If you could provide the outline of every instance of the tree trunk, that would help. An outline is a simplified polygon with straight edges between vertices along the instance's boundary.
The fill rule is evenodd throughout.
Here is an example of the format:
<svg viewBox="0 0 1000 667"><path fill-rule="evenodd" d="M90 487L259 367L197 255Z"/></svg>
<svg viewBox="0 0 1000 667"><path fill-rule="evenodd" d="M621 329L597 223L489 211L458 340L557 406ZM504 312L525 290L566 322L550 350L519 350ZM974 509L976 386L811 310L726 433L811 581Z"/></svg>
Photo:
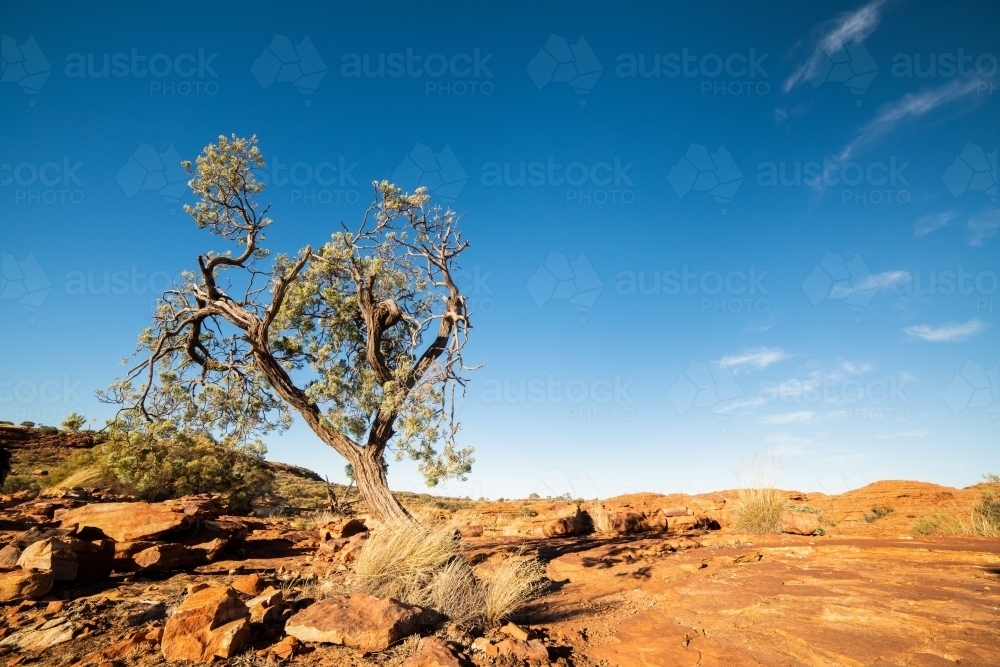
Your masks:
<svg viewBox="0 0 1000 667"><path fill-rule="evenodd" d="M407 511L391 493L381 462L381 452L370 446L359 450L359 455L350 457L358 490L369 511L381 520L413 520L411 515Z"/></svg>

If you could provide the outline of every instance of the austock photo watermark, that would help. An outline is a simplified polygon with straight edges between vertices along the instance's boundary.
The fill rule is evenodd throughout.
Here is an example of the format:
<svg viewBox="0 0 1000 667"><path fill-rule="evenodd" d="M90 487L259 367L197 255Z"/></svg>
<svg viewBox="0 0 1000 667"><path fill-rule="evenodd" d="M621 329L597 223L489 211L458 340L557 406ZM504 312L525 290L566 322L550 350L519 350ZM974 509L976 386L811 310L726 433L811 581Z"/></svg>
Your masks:
<svg viewBox="0 0 1000 667"><path fill-rule="evenodd" d="M998 273L991 270L973 270L962 265L929 270L890 270L873 273L862 256L857 253L848 259L837 253L827 252L800 286L814 307L828 301L842 301L854 313L858 322L880 291L899 297L959 297L968 302L970 308L978 312L992 312L997 309Z"/></svg>
<svg viewBox="0 0 1000 667"><path fill-rule="evenodd" d="M995 54L987 52L971 53L961 46L953 52L929 53L897 53L891 58L890 75L896 78L939 79L951 79L956 77L968 79L976 78L976 95L992 95L997 91L996 78L998 71L998 60Z"/></svg>
<svg viewBox="0 0 1000 667"><path fill-rule="evenodd" d="M149 54L137 47L132 47L126 51L111 53L70 53L65 58L64 75L70 79L97 79L140 80L151 96L185 97L214 96L219 93L218 74L214 68L217 53L203 47L175 54L161 52Z"/></svg>
<svg viewBox="0 0 1000 667"><path fill-rule="evenodd" d="M260 181L268 186L268 191L273 197L275 188L283 193L287 191L290 204L358 204L361 199L361 190L353 172L360 164L342 155L317 162L296 161L283 162L279 156L273 156L267 160L264 168L257 170L256 174Z"/></svg>
<svg viewBox="0 0 1000 667"><path fill-rule="evenodd" d="M616 58L615 75L623 79L678 80L696 82L701 96L747 97L768 95L771 91L770 76L763 66L769 54L759 52L753 47L746 51L726 54L708 53L701 55L684 46L679 52L659 53L621 53Z"/></svg>
<svg viewBox="0 0 1000 667"><path fill-rule="evenodd" d="M562 190L565 194L565 203L574 205L632 204L635 200L635 185L629 173L635 163L617 155L607 160L591 161L574 160L570 161L558 160L550 155L543 160L487 162L482 165L480 183L488 188L553 188Z"/></svg>
<svg viewBox="0 0 1000 667"><path fill-rule="evenodd" d="M495 89L490 62L494 55L477 47L468 52L448 53L425 53L413 48L387 53L345 53L340 58L339 75L346 79L406 79L420 81L426 95L457 97L494 95Z"/></svg>
<svg viewBox="0 0 1000 667"><path fill-rule="evenodd" d="M37 423L57 424L71 412L78 410L83 403L80 393L83 379L72 378L68 373L60 377L55 377L39 380L35 378L10 378L0 376L0 415L13 422L29 421Z"/></svg>
<svg viewBox="0 0 1000 667"><path fill-rule="evenodd" d="M816 190L833 189L839 191L839 202L847 204L905 204L911 201L910 183L905 173L911 162L892 156L885 160L875 160L863 163L855 161L843 163L832 156L824 156L821 160L805 161L767 161L757 164L755 182L758 187L769 187L810 188Z"/></svg>
<svg viewBox="0 0 1000 667"><path fill-rule="evenodd" d="M567 421L598 422L613 422L632 421L636 415L631 389L634 380L624 380L619 373L609 377L594 379L573 378L568 380L550 374L543 378L502 379L488 379L483 382L481 390L481 402L491 405L553 405L561 408Z"/></svg>
<svg viewBox="0 0 1000 667"><path fill-rule="evenodd" d="M12 205L47 205L80 204L85 200L84 186L80 173L84 163L70 156L63 156L38 162L30 161L13 161L0 163L0 186L7 192L12 192Z"/></svg>
<svg viewBox="0 0 1000 667"><path fill-rule="evenodd" d="M745 269L730 270L724 273L716 270L694 271L686 264L677 269L626 271L619 271L615 280L615 294L625 297L669 297L689 298L697 300L701 312L744 314L760 314L770 311L769 293L764 282L769 272L751 264Z"/></svg>

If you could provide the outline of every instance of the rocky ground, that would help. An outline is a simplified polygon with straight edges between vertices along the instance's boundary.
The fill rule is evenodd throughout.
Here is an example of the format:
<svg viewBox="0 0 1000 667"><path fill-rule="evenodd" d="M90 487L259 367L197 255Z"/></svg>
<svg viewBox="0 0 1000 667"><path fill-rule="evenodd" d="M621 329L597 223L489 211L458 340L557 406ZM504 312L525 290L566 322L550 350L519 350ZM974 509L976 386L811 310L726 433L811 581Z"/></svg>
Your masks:
<svg viewBox="0 0 1000 667"><path fill-rule="evenodd" d="M31 490L0 498L0 664L127 666L205 662L236 665L310 664L331 666L364 665L707 665L1000 665L1000 540L929 532L944 517L966 514L982 488L954 489L921 483L884 481L841 495L786 493L785 534L742 534L733 527L732 492L696 496L639 494L603 501L614 523L610 533L589 533L591 520L570 501L532 500L475 503L409 496L407 505L425 523L455 526L470 562L485 569L501 554L520 552L545 562L549 581L547 593L521 610L512 623L481 635L441 618L431 611L365 596L336 594L367 534L363 520L304 512L288 516L228 517L216 498L199 497L149 504L92 490L56 488L39 495Z"/></svg>

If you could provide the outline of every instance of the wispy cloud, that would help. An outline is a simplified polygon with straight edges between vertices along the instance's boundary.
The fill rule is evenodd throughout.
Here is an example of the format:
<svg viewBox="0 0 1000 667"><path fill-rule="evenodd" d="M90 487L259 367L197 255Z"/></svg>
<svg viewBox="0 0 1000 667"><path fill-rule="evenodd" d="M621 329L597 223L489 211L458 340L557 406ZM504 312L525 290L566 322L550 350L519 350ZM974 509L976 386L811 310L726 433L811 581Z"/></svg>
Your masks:
<svg viewBox="0 0 1000 667"><path fill-rule="evenodd" d="M969 245L976 246L980 246L984 245L984 240L995 235L1000 229L1000 208L994 207L988 207L969 220L967 224L969 232Z"/></svg>
<svg viewBox="0 0 1000 667"><path fill-rule="evenodd" d="M743 370L760 370L777 362L788 358L792 356L778 348L757 348L734 355L726 355L716 363L720 369L732 369L735 374Z"/></svg>
<svg viewBox="0 0 1000 667"><path fill-rule="evenodd" d="M812 438L799 437L786 432L778 432L765 437L765 442L771 445L771 451L781 456L795 457L815 453L812 451L803 448L813 443Z"/></svg>
<svg viewBox="0 0 1000 667"><path fill-rule="evenodd" d="M964 323L949 323L936 327L924 324L908 327L903 331L908 335L930 342L953 342L960 341L982 332L988 327L976 318Z"/></svg>
<svg viewBox="0 0 1000 667"><path fill-rule="evenodd" d="M785 425L793 423L800 423L810 421L814 415L814 411L798 411L768 415L761 418L759 423L774 425Z"/></svg>
<svg viewBox="0 0 1000 667"><path fill-rule="evenodd" d="M844 14L833 21L831 27L817 41L816 47L808 59L797 68L784 84L784 89L786 93L795 87L809 80L817 72L825 53L831 54L841 50L846 43L860 41L866 38L876 29L881 19L880 9L886 0L874 0L854 12Z"/></svg>
<svg viewBox="0 0 1000 667"><path fill-rule="evenodd" d="M846 162L861 148L876 141L894 130L901 124L909 120L919 118L943 105L969 95L974 95L981 82L975 78L956 79L942 86L917 93L906 94L900 100L884 105L878 112L875 118L861 128L859 133L841 152L837 159L838 164Z"/></svg>
<svg viewBox="0 0 1000 667"><path fill-rule="evenodd" d="M881 273L874 273L866 278L856 285L843 287L839 286L835 284L830 292L830 298L837 298L834 294L841 295L839 298L844 298L859 292L866 292L870 290L891 289L897 285L902 285L909 282L911 277L909 271L884 271Z"/></svg>
<svg viewBox="0 0 1000 667"><path fill-rule="evenodd" d="M957 211L946 211L925 215L918 219L914 227L914 236L918 238L926 235L948 225L957 215Z"/></svg>
<svg viewBox="0 0 1000 667"><path fill-rule="evenodd" d="M873 370L873 366L866 363L844 362L841 368L843 372L853 375L866 373Z"/></svg>

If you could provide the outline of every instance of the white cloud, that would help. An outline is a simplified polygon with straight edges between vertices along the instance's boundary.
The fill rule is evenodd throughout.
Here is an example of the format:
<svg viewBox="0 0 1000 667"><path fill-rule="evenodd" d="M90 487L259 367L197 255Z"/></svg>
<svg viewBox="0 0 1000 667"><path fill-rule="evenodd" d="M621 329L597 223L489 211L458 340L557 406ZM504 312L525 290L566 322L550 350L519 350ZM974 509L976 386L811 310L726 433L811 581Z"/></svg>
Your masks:
<svg viewBox="0 0 1000 667"><path fill-rule="evenodd" d="M790 358L789 354L778 348L759 348L745 351L735 355L726 355L716 363L720 369L733 369L733 373L737 373L742 369L760 370L779 361Z"/></svg>
<svg viewBox="0 0 1000 667"><path fill-rule="evenodd" d="M766 416L761 418L760 423L774 425L784 425L794 423L800 423L810 421L814 415L814 411L798 411L794 412L782 413Z"/></svg>
<svg viewBox="0 0 1000 667"><path fill-rule="evenodd" d="M930 342L951 342L960 341L982 332L988 327L976 318L964 323L949 323L936 327L924 324L908 327L903 331L908 335Z"/></svg>
<svg viewBox="0 0 1000 667"><path fill-rule="evenodd" d="M995 235L1000 228L1000 208L994 207L987 207L968 221L967 225L970 233L969 245L976 246L982 246L985 239Z"/></svg>
<svg viewBox="0 0 1000 667"><path fill-rule="evenodd" d="M860 41L868 37L878 25L881 19L880 9L886 0L874 0L854 12L844 14L832 24L832 28L819 39L813 52L807 60L797 68L784 84L784 92L788 92L793 88L810 79L816 72L823 58L823 52L831 54L841 50L846 43Z"/></svg>
<svg viewBox="0 0 1000 667"><path fill-rule="evenodd" d="M846 362L842 365L842 369L845 373L854 375L857 374L863 374L873 370L873 366L869 364L863 363Z"/></svg>
<svg viewBox="0 0 1000 667"><path fill-rule="evenodd" d="M812 443L812 438L799 437L786 432L780 432L766 436L764 441L772 445L771 451L780 456L803 456L814 452L803 448Z"/></svg>
<svg viewBox="0 0 1000 667"><path fill-rule="evenodd" d="M948 225L958 214L954 211L947 211L943 212L933 213L920 217L915 224L914 229L914 236L919 238Z"/></svg>
<svg viewBox="0 0 1000 667"><path fill-rule="evenodd" d="M908 93L899 100L882 106L874 119L861 128L859 133L843 150L837 159L837 164L843 164L861 147L871 143L891 132L900 124L908 120L922 116L945 104L968 95L975 94L981 82L977 79L955 79L942 86L917 93Z"/></svg>

